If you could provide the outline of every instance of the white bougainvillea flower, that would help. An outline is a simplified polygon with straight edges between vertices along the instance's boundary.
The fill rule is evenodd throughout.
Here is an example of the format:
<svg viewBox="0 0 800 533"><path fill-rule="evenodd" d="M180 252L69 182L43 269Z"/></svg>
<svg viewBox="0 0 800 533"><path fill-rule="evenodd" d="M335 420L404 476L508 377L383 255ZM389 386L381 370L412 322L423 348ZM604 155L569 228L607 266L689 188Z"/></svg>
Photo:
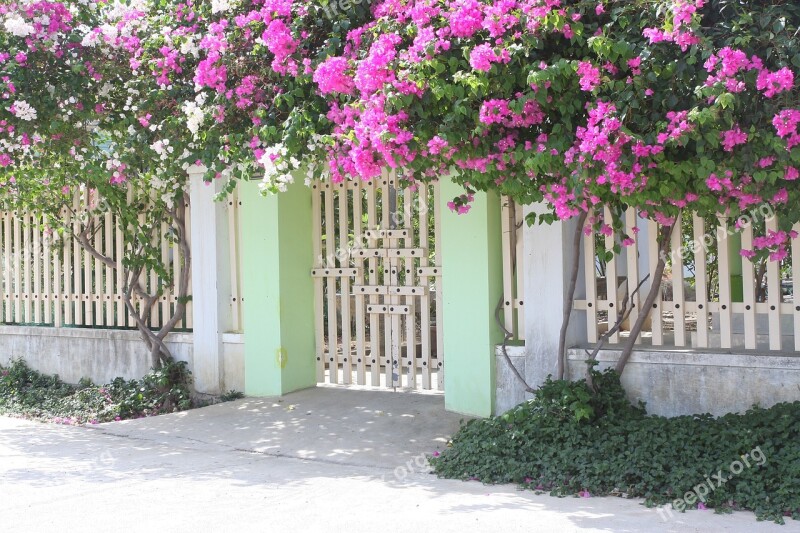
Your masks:
<svg viewBox="0 0 800 533"><path fill-rule="evenodd" d="M15 36L24 38L35 32L34 26L25 21L19 14L10 14L6 19L4 23L5 30Z"/></svg>
<svg viewBox="0 0 800 533"><path fill-rule="evenodd" d="M37 117L37 112L35 108L34 108L24 100L19 100L7 109L18 118L25 121L34 121Z"/></svg>

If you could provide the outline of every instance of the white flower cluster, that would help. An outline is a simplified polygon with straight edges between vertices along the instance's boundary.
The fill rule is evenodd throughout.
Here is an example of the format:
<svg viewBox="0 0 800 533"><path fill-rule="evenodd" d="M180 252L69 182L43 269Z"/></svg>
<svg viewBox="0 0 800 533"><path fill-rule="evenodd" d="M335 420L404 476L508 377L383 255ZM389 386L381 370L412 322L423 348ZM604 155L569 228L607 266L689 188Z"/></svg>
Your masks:
<svg viewBox="0 0 800 533"><path fill-rule="evenodd" d="M292 172L297 170L300 166L300 162L296 158L292 157L287 158L287 148L281 144L267 148L258 163L264 167L264 177L259 185L260 191L269 193L280 192L285 192L290 184L294 182L294 178Z"/></svg>
<svg viewBox="0 0 800 533"><path fill-rule="evenodd" d="M32 34L35 30L33 26L25 21L19 14L9 14L4 23L5 30L15 36L24 38Z"/></svg>
<svg viewBox="0 0 800 533"><path fill-rule="evenodd" d="M212 0L211 4L212 6L212 14L215 14L228 11L235 6L235 0Z"/></svg>
<svg viewBox="0 0 800 533"><path fill-rule="evenodd" d="M170 155L174 152L174 148L170 144L169 139L164 139L155 142L151 145L151 149L152 149L159 155L161 160L164 161L168 159Z"/></svg>
<svg viewBox="0 0 800 533"><path fill-rule="evenodd" d="M196 136L205 120L205 114L202 108L206 99L205 93L201 93L196 96L195 101L188 101L184 103L182 109L187 118L187 128Z"/></svg>
<svg viewBox="0 0 800 533"><path fill-rule="evenodd" d="M25 121L34 121L37 117L37 112L35 108L34 108L24 100L17 100L8 110L11 112L18 118Z"/></svg>
<svg viewBox="0 0 800 533"><path fill-rule="evenodd" d="M85 47L93 47L99 44L101 35L99 31L95 31L95 30L86 25L82 24L77 28L80 32L84 34L81 45Z"/></svg>

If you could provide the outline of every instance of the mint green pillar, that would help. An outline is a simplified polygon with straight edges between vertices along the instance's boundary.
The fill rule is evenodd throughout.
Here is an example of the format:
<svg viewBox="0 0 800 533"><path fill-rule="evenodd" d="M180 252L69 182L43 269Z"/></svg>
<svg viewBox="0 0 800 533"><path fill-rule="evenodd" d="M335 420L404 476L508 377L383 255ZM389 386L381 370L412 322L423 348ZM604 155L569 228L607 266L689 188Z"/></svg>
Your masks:
<svg viewBox="0 0 800 533"><path fill-rule="evenodd" d="M475 416L491 416L494 412L496 384L495 377L495 346L502 341L502 333L495 321L494 311L502 295L502 265L500 200L495 193L477 193L470 212L459 216L446 208L446 203L464 192L461 187L445 179L441 185L441 248L443 273L442 284L443 307L444 373L445 406L447 410Z"/></svg>
<svg viewBox="0 0 800 533"><path fill-rule="evenodd" d="M311 196L310 189L301 183L291 185L287 192L267 197L262 197L255 182L242 182L240 219L245 371L245 394L252 396L276 396L304 388L315 386L314 305L313 285L311 270L313 262Z"/></svg>

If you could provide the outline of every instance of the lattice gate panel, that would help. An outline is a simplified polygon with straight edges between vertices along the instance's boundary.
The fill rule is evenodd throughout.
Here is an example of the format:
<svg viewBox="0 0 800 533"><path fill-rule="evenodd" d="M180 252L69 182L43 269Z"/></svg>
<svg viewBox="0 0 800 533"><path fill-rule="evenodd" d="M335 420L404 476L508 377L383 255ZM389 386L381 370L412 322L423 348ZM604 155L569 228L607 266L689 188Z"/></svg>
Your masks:
<svg viewBox="0 0 800 533"><path fill-rule="evenodd" d="M314 243L315 265L312 274L315 282L317 368L318 381L323 382L432 390L443 390L441 270L438 247L439 194L437 183L404 186L393 172L385 171L380 179L366 182L333 184L329 182L313 182Z"/></svg>

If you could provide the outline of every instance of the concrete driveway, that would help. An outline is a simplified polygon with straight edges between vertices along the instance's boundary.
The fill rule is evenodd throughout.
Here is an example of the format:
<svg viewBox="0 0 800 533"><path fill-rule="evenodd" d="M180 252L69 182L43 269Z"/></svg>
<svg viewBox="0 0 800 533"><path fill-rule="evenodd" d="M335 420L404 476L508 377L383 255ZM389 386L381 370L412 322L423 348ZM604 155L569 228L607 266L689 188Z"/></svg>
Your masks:
<svg viewBox="0 0 800 533"><path fill-rule="evenodd" d="M420 532L511 531L540 532L785 532L800 530L796 521L784 526L757 522L752 514L716 515L709 511L693 511L665 518L636 501L613 498L553 498L506 486L487 486L474 482L444 481L428 474L423 456L443 447L462 417L444 412L442 396L318 387L276 399L248 399L172 415L87 427L56 426L0 417L0 530L5 532L84 531L270 532L275 531Z"/></svg>

